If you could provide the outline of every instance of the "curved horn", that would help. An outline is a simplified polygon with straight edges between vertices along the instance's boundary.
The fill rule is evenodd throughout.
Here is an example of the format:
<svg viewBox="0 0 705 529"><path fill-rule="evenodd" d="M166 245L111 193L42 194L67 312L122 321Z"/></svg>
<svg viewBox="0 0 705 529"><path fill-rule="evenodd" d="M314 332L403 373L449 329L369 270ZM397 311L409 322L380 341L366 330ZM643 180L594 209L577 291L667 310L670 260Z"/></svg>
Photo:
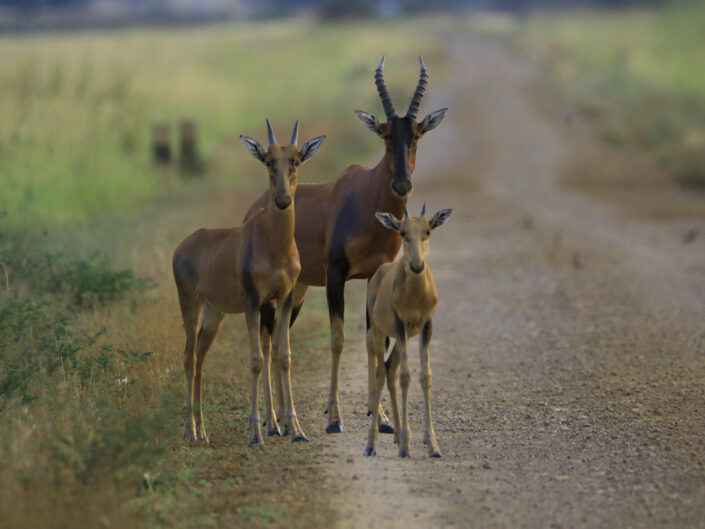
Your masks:
<svg viewBox="0 0 705 529"><path fill-rule="evenodd" d="M426 68L420 55L419 54L420 70L420 75L416 90L413 96L407 112L406 116L412 119L416 119L417 113L426 88L428 77Z"/></svg>
<svg viewBox="0 0 705 529"><path fill-rule="evenodd" d="M298 129L299 121L297 120L293 131L290 143L292 145L297 145L298 137Z"/></svg>
<svg viewBox="0 0 705 529"><path fill-rule="evenodd" d="M384 109L387 119L391 119L397 115L384 82L383 75L385 56L383 55L382 59L375 72L375 83L377 87L379 95L382 101Z"/></svg>
<svg viewBox="0 0 705 529"><path fill-rule="evenodd" d="M407 218L409 217L409 215L406 205L404 207L404 217Z"/></svg>
<svg viewBox="0 0 705 529"><path fill-rule="evenodd" d="M426 205L424 201L421 212L421 216L424 217L425 217Z"/></svg>
<svg viewBox="0 0 705 529"><path fill-rule="evenodd" d="M268 119L266 121L268 132L268 137L269 145L272 145L277 143L273 133L272 128Z"/></svg>

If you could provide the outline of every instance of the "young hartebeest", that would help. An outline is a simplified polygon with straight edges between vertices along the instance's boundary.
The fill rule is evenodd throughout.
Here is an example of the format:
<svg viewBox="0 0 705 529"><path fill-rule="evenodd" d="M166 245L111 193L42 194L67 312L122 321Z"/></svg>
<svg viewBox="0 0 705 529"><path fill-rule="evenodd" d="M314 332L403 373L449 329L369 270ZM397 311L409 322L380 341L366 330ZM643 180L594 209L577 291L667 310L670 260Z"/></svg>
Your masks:
<svg viewBox="0 0 705 529"><path fill-rule="evenodd" d="M267 395L266 423L268 435L281 435L273 409L270 385L270 349L260 344L260 306L276 304L276 327L272 330L277 345L276 356L279 393L283 394L285 431L291 428L293 441L308 441L297 420L291 389L289 336L288 325L292 309L292 291L301 270L298 253L294 240L294 201L300 164L315 155L326 136L320 136L309 141L299 150L297 146L298 126L297 122L289 145L278 146L267 120L269 146L267 151L254 139L240 135L241 140L251 155L267 167L269 175L268 200L241 227L222 229L199 229L184 240L176 249L173 258L173 268L186 334L184 362L188 393L188 418L185 425L185 437L192 442L200 440L208 443L202 412L202 371L205 358L226 313L245 313L251 352L252 398L248 430L248 445L263 444L257 401L259 374L264 364ZM203 314L200 330L196 332Z"/></svg>
<svg viewBox="0 0 705 529"><path fill-rule="evenodd" d="M425 401L425 426L424 443L429 446L429 455L433 458L441 458L432 422L430 397L431 381L431 371L429 357L429 348L432 332L432 318L438 299L438 295L430 269L426 264L431 231L446 222L453 210L447 209L437 212L430 221L425 219L425 204L420 217L410 217L405 213L403 221L388 212L376 213L377 218L383 226L400 235L403 241L403 254L400 260L382 265L368 283L367 296L367 307L370 323L367 335L368 358L376 373L374 386L375 390L372 419L364 456L375 455L376 428L378 408L386 376L392 406L395 430L395 441L399 443L399 457L407 457L409 453L409 434L407 404L407 395L410 379L407 350L408 340L421 332L420 344L421 382ZM397 371L401 363L402 409L401 426L396 393ZM392 337L396 341L388 360L385 364L386 341Z"/></svg>
<svg viewBox="0 0 705 529"><path fill-rule="evenodd" d="M344 283L351 279L369 279L381 264L393 260L402 244L398 234L385 229L375 220L374 213L381 210L401 215L412 187L410 176L414 168L418 141L425 134L438 126L446 113L446 108L433 112L418 123L416 117L427 83L427 70L420 56L420 77L406 115L402 117L397 115L383 79L384 57L375 71L375 81L388 121L381 124L375 116L359 110L355 111L362 124L385 141L385 154L374 168L366 168L359 165L348 166L335 180L321 184L300 184L297 194L298 211L295 232L295 237L300 256L302 270L293 294L292 325L298 314L309 286L325 286L330 319L332 360L330 392L326 410L329 416L326 432L335 433L344 431L339 404L338 381L344 338ZM273 306L264 306L262 312L262 326L271 329L274 315ZM380 432L391 433L395 432L380 408ZM267 199L264 195L252 205L245 218L264 205ZM279 406L284 405L278 391ZM369 403L371 407L372 394L370 390Z"/></svg>

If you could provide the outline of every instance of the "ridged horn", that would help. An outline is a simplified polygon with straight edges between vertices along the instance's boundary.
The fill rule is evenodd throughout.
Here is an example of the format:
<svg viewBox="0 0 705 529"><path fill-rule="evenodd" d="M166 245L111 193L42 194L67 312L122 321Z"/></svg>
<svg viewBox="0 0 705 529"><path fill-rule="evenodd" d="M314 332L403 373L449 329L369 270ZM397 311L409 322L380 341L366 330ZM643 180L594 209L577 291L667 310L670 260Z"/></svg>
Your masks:
<svg viewBox="0 0 705 529"><path fill-rule="evenodd" d="M422 59L421 55L419 55L420 69L420 74L418 83L407 112L405 116L412 119L416 119L420 104L426 88L428 78L427 71Z"/></svg>
<svg viewBox="0 0 705 529"><path fill-rule="evenodd" d="M396 116L396 112L384 82L383 75L385 56L383 55L382 59L375 72L375 83L377 87L379 95L382 101L385 113L388 120Z"/></svg>
<svg viewBox="0 0 705 529"><path fill-rule="evenodd" d="M297 145L298 137L298 131L299 121L297 120L293 131L290 143L292 145Z"/></svg>
<svg viewBox="0 0 705 529"><path fill-rule="evenodd" d="M423 217L425 217L426 207L426 205L424 201L422 208L421 213L422 218Z"/></svg>
<svg viewBox="0 0 705 529"><path fill-rule="evenodd" d="M266 121L268 132L268 139L269 145L272 145L277 143L275 138L273 132L272 128L268 119Z"/></svg>

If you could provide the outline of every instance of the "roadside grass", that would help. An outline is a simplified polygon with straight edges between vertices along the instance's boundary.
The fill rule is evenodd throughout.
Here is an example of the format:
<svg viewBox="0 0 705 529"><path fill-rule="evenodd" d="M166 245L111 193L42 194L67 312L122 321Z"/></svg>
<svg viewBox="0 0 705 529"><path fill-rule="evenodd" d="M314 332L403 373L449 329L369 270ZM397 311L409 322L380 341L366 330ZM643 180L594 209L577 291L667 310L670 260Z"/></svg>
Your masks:
<svg viewBox="0 0 705 529"><path fill-rule="evenodd" d="M691 0L680 0L661 7L624 10L548 11L535 13L523 19L493 16L470 17L470 26L480 31L492 33L507 39L517 48L541 63L566 96L577 105L578 116L596 120L605 141L618 146L634 147L648 151L656 162L685 186L705 189L705 70L699 66L705 63L705 34L702 30L702 21L705 16L705 4Z"/></svg>
<svg viewBox="0 0 705 529"><path fill-rule="evenodd" d="M246 155L237 138L242 132L265 141L264 119L269 117L281 142L288 139L295 120L301 119L301 139L326 134L329 140L320 154L319 179L328 179L348 164L366 158L378 142L361 128L352 111L358 107L379 113L380 106L371 77L382 53L388 53L387 81L395 97L407 102L418 76L416 55L423 52L434 76L442 71L442 53L433 34L443 22L417 19L388 23L322 25L313 19L300 18L268 22L246 22L198 28L157 28L71 34L43 34L0 37L0 116L0 181L3 185L0 207L4 225L42 227L86 221L98 215L132 212L154 197L167 196L178 188L176 175L155 171L150 159L151 129L156 122L171 124L172 148L177 146L176 130L181 119L195 119L200 129L200 144L211 180L231 188L244 178L240 167Z"/></svg>

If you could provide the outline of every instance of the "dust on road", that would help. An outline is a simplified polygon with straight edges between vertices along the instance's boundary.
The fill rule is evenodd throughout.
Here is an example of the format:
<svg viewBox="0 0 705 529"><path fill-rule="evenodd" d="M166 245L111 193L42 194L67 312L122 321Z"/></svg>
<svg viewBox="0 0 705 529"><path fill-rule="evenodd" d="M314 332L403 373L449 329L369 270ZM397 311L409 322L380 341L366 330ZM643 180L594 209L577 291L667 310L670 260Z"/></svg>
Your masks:
<svg viewBox="0 0 705 529"><path fill-rule="evenodd" d="M323 457L341 528L380 527L699 527L705 517L705 376L705 240L697 237L684 244L683 232L705 229L705 209L699 201L644 173L645 187L638 188L639 175L627 174L635 193L614 186L630 171L654 171L642 162L631 164L629 154L612 152L595 140L590 125L579 120L570 126L560 118L572 108L551 93L537 69L495 43L476 36L449 43L455 74L445 87L433 85L421 113L450 106L445 123L422 141L409 210L455 208L450 221L433 235L430 262L441 298L435 317L431 354L434 418L444 459L431 462L422 443L423 400L418 379L417 340L411 342L412 385L410 391L411 459L398 461L391 436L380 436L376 457L363 458L366 436L367 359L364 344L363 282L348 283L347 341L343 359L341 392L345 434L313 436L326 446ZM327 378L320 381L319 397L302 404L309 430L323 429Z"/></svg>

